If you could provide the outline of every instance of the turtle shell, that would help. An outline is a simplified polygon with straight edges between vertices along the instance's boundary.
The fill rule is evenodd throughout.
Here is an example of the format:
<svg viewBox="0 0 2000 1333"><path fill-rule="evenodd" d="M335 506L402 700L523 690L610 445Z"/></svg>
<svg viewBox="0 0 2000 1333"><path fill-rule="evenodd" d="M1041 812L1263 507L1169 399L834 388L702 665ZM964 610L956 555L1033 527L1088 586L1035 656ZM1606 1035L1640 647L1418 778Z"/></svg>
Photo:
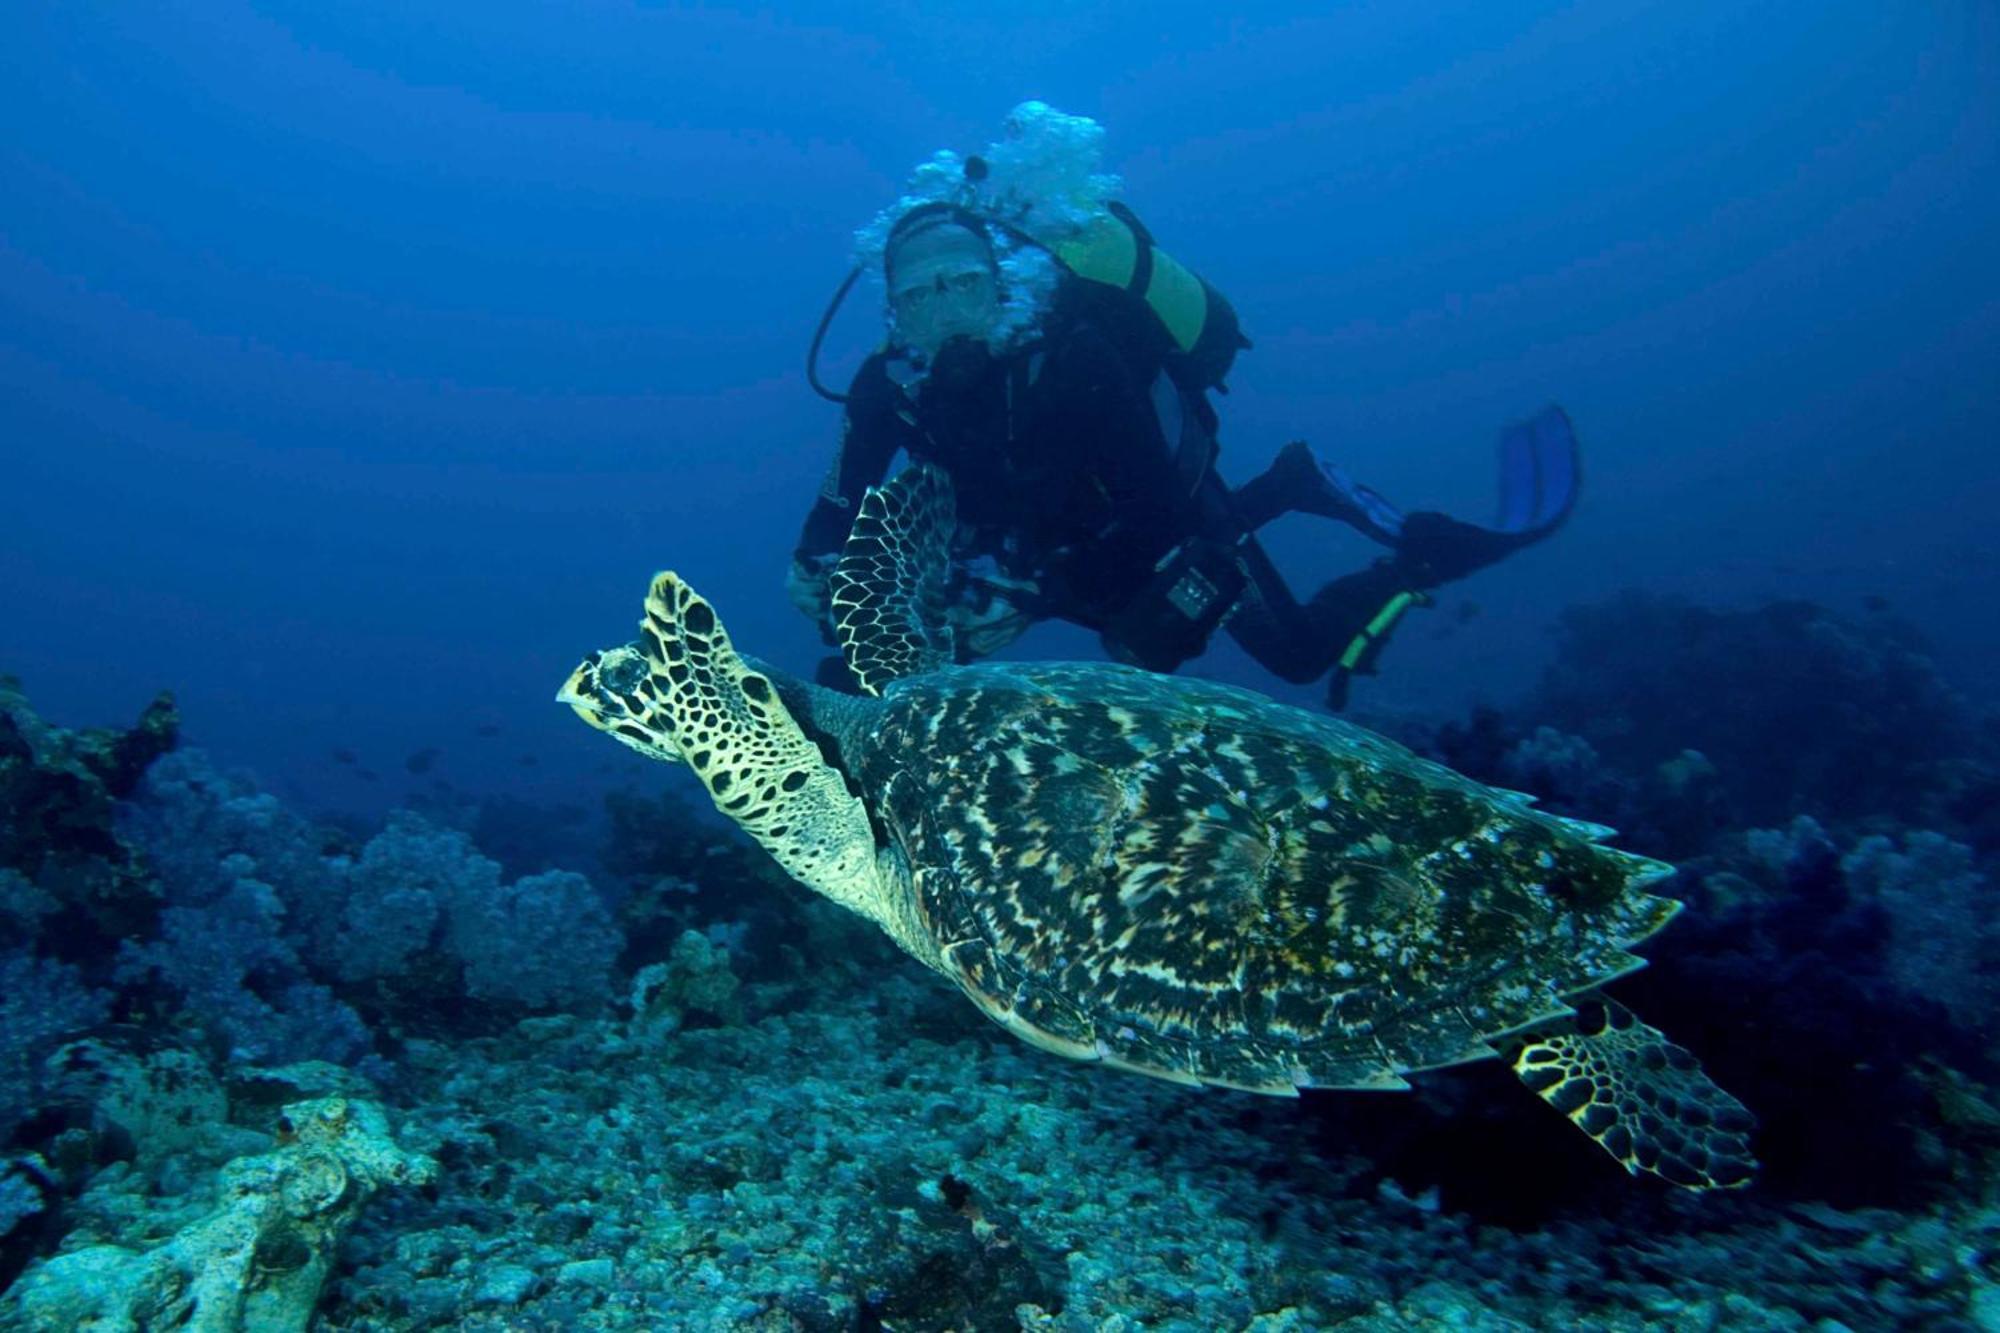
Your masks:
<svg viewBox="0 0 2000 1333"><path fill-rule="evenodd" d="M1105 664L995 664L938 671L893 683L851 769L885 834L908 857L917 907L948 973L987 1014L1038 1046L1182 1081L1289 1094L1300 1087L1398 1087L1403 1073L1494 1055L1491 1040L1567 1011L1563 998L1639 967L1629 948L1664 926L1680 905L1646 891L1669 867L1597 844L1601 830L1534 810L1526 797L1477 784L1361 728L1222 685Z"/></svg>

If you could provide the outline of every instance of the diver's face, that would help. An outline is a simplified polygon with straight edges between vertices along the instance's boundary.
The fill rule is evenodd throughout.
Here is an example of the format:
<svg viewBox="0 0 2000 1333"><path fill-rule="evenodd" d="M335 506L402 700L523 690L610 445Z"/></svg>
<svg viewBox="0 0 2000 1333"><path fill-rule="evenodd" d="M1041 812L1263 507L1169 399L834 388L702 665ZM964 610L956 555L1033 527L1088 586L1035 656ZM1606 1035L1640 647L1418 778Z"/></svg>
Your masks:
<svg viewBox="0 0 2000 1333"><path fill-rule="evenodd" d="M992 331L1000 313L996 277L985 240L968 228L941 223L918 232L897 245L889 271L891 278L890 305L895 331L902 344L924 357L932 356L952 337L986 338Z"/></svg>

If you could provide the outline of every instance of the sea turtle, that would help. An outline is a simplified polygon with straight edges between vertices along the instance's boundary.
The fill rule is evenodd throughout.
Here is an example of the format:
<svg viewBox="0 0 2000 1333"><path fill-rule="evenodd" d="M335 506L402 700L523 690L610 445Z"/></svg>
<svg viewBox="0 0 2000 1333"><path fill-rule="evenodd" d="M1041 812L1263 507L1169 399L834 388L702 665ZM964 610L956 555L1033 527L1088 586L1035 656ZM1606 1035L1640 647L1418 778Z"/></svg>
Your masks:
<svg viewBox="0 0 2000 1333"><path fill-rule="evenodd" d="M1295 1096L1301 1088L1406 1088L1405 1074L1497 1055L1626 1167L1693 1188L1739 1186L1752 1176L1748 1113L1686 1053L1594 988L1642 965L1628 950L1666 924L1680 904L1648 891L1671 867L1600 843L1609 830L1534 810L1528 797L1478 784L1361 727L1229 686L1102 663L950 664L950 632L938 615L954 518L949 482L922 465L867 494L831 583L837 636L866 697L830 692L739 656L710 604L672 571L654 577L636 643L590 654L558 694L587 722L654 758L689 763L716 803L801 882L867 917L1009 1031L1048 1051L1180 1082Z"/></svg>

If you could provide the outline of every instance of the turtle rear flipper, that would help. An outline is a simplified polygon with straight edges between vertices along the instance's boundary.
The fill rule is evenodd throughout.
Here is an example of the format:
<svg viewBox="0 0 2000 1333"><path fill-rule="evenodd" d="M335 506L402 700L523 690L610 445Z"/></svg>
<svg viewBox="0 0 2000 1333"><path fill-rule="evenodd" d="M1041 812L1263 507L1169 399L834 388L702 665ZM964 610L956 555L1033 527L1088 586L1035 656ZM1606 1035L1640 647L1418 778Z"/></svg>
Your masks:
<svg viewBox="0 0 2000 1333"><path fill-rule="evenodd" d="M944 472L918 463L865 495L828 585L835 633L852 674L866 693L878 696L890 681L950 664L954 655L954 640L943 610L950 567L950 545L956 523L954 495Z"/></svg>
<svg viewBox="0 0 2000 1333"><path fill-rule="evenodd" d="M1531 1090L1562 1112L1631 1172L1646 1171L1689 1189L1732 1188L1747 1184L1757 1168L1746 1138L1755 1121L1743 1105L1707 1077L1693 1055L1638 1019L1631 1011L1599 994L1579 997L1575 1014L1522 1035L1512 1057L1514 1071Z"/></svg>

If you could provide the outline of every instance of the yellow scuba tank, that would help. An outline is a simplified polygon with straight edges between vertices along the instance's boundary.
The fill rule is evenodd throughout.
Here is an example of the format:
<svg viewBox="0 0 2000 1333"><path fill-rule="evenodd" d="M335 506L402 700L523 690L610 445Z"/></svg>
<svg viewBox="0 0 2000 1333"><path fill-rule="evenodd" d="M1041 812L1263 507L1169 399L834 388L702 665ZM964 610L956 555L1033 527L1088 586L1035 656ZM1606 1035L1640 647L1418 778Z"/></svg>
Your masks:
<svg viewBox="0 0 2000 1333"><path fill-rule="evenodd" d="M1185 377L1196 386L1220 388L1238 350L1249 347L1233 309L1222 293L1157 246L1141 221L1122 203L1110 202L1105 213L1088 231L1053 248L1058 261L1078 277L1124 290L1142 299L1175 344Z"/></svg>

